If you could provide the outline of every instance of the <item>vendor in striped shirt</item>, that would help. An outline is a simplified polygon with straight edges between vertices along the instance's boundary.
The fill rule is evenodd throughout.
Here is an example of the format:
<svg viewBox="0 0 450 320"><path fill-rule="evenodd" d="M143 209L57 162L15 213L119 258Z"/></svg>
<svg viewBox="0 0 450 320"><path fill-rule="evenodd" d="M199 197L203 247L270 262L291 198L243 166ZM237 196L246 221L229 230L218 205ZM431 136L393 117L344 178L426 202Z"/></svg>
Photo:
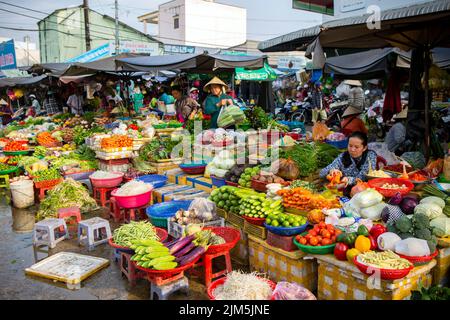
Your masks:
<svg viewBox="0 0 450 320"><path fill-rule="evenodd" d="M361 82L357 80L346 80L344 83L350 86L350 90L348 98L348 104L349 108L350 106L358 109L362 111L363 111L364 107L364 99L365 101L364 93Z"/></svg>

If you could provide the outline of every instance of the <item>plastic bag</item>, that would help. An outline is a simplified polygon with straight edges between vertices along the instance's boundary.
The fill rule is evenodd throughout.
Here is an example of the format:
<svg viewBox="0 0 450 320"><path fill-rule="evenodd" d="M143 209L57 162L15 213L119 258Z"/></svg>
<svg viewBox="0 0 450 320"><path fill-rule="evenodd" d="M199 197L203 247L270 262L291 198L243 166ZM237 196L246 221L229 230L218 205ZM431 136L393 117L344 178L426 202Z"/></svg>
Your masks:
<svg viewBox="0 0 450 320"><path fill-rule="evenodd" d="M360 210L360 216L366 219L370 219L374 221L382 219L381 218L381 214L386 205L386 203L382 202L366 208Z"/></svg>
<svg viewBox="0 0 450 320"><path fill-rule="evenodd" d="M237 106L232 105L234 106L222 107L222 108L218 117L217 122L218 126L223 128L241 123L245 120L245 115L243 111Z"/></svg>
<svg viewBox="0 0 450 320"><path fill-rule="evenodd" d="M379 236L377 240L377 244L380 250L384 251L389 250L394 251L396 243L400 241L401 241L401 239L397 234L390 232L385 232Z"/></svg>
<svg viewBox="0 0 450 320"><path fill-rule="evenodd" d="M317 298L307 289L299 285L294 283L284 282L283 281L277 283L275 290L273 292L273 298L276 300L317 300Z"/></svg>
<svg viewBox="0 0 450 320"><path fill-rule="evenodd" d="M312 130L312 136L314 141L321 141L325 140L329 133L329 129L328 128L325 124L320 122L316 122L313 127Z"/></svg>
<svg viewBox="0 0 450 320"><path fill-rule="evenodd" d="M188 210L193 210L197 213L196 217L201 220L206 221L212 221L216 219L217 219L216 204L213 202L205 198L195 198L191 203Z"/></svg>
<svg viewBox="0 0 450 320"><path fill-rule="evenodd" d="M373 142L368 144L368 148L369 150L373 150L379 156L385 159L387 163L387 165L394 165L400 163L400 162L396 156L395 153L389 151L386 143L377 142Z"/></svg>
<svg viewBox="0 0 450 320"><path fill-rule="evenodd" d="M338 97L342 97L344 96L348 97L350 92L350 86L346 84L343 82L336 87L336 94Z"/></svg>
<svg viewBox="0 0 450 320"><path fill-rule="evenodd" d="M395 242L395 252L402 255L409 256L425 256L430 255L430 249L426 240L419 239L415 238L409 238Z"/></svg>
<svg viewBox="0 0 450 320"><path fill-rule="evenodd" d="M377 191L374 189L370 188L356 194L351 200L351 201L355 203L355 205L362 209L370 207L382 202L383 198L383 196Z"/></svg>

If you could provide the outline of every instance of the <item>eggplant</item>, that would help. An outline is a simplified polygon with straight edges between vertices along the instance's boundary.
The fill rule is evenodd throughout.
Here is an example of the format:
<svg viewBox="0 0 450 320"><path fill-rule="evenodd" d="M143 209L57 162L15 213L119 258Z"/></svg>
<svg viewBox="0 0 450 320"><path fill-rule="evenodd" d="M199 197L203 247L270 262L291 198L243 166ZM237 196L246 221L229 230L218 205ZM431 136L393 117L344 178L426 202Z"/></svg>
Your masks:
<svg viewBox="0 0 450 320"><path fill-rule="evenodd" d="M180 260L179 261L179 265L182 266L193 262L194 261L206 252L206 248L202 246L199 246L197 247L186 255Z"/></svg>
<svg viewBox="0 0 450 320"><path fill-rule="evenodd" d="M195 239L195 235L190 235L192 236L183 237L179 239L178 240L170 249L169 251L172 255L182 249L190 243Z"/></svg>
<svg viewBox="0 0 450 320"><path fill-rule="evenodd" d="M179 238L178 238L174 239L174 240L163 243L165 247L166 246L168 248L172 247L178 240L179 242Z"/></svg>
<svg viewBox="0 0 450 320"><path fill-rule="evenodd" d="M196 244L195 246L194 242L190 242L189 244L185 246L185 247L174 254L175 257L180 259L186 254L194 248L195 248Z"/></svg>

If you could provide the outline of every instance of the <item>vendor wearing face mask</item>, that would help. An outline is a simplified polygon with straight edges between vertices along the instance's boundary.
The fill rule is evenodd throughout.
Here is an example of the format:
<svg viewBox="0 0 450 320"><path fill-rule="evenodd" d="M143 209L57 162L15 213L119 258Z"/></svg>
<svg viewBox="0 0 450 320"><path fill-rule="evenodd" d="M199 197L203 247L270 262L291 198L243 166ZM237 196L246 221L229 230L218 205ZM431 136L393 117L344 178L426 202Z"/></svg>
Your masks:
<svg viewBox="0 0 450 320"><path fill-rule="evenodd" d="M345 186L344 191L344 195L348 196L352 187L356 184L356 179L365 180L367 174L369 170L369 162L372 169L376 169L376 162L377 154L373 151L368 149L368 139L366 134L358 131L355 131L350 136L347 151L341 154L329 165L320 171L320 177L325 179L328 175L332 175L340 171L342 175L341 183Z"/></svg>
<svg viewBox="0 0 450 320"><path fill-rule="evenodd" d="M204 90L210 93L205 100L205 114L211 115L211 128L218 128L217 123L218 117L220 113L221 108L233 104L232 98L225 94L228 87L224 82L217 77L215 77L204 86Z"/></svg>

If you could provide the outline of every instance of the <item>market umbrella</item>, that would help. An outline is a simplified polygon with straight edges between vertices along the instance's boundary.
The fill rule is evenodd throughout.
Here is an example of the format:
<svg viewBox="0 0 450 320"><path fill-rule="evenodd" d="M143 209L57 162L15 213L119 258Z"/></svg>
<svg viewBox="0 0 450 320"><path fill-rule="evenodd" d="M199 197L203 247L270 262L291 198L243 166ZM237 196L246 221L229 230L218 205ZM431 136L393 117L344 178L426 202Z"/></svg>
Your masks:
<svg viewBox="0 0 450 320"><path fill-rule="evenodd" d="M157 56L151 56L128 58L118 59L118 65L126 69L130 69L136 71L149 71L172 70L180 70L184 71L188 70L194 73L212 73L219 69L224 69L233 70L240 67L251 68L255 69L264 67L264 62L267 57L265 56L241 56L201 53L203 54L184 54Z"/></svg>

